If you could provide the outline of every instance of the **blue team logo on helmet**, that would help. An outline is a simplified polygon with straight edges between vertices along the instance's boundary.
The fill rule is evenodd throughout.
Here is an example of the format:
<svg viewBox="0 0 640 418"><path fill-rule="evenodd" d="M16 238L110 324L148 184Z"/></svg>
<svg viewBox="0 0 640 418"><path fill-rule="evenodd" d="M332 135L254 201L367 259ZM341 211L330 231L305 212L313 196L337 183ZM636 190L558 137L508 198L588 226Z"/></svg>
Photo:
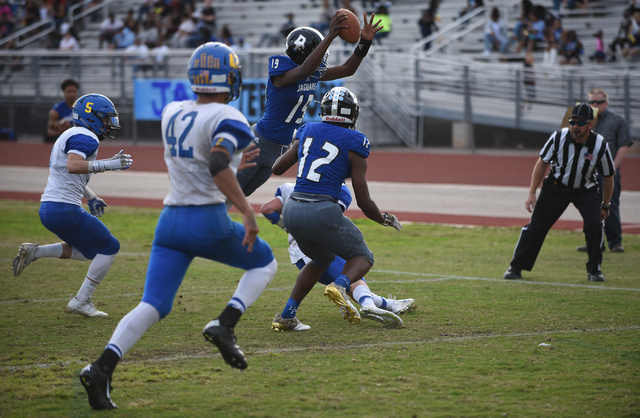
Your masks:
<svg viewBox="0 0 640 418"><path fill-rule="evenodd" d="M72 108L73 125L85 127L96 134L101 142L106 136L114 140L118 138L121 128L119 121L118 113L110 99L103 95L97 94L88 94L77 99Z"/></svg>
<svg viewBox="0 0 640 418"><path fill-rule="evenodd" d="M200 46L192 54L188 66L188 75L192 90L196 93L229 93L229 101L236 100L239 96L242 86L241 69L238 57L233 50L226 45L220 42L209 42Z"/></svg>

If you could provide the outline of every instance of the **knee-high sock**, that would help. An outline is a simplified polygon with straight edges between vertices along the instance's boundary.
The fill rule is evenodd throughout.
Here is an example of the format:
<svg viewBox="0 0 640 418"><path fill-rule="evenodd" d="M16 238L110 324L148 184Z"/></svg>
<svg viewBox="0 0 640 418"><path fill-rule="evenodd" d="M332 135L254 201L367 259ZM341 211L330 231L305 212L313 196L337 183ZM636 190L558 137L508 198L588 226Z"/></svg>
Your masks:
<svg viewBox="0 0 640 418"><path fill-rule="evenodd" d="M34 254L35 259L46 258L60 258L63 251L63 246L61 242L56 244L42 245L37 247Z"/></svg>
<svg viewBox="0 0 640 418"><path fill-rule="evenodd" d="M80 301L85 301L90 298L100 282L101 282L108 272L115 258L115 254L109 255L98 254L91 263L86 277L76 297Z"/></svg>
<svg viewBox="0 0 640 418"><path fill-rule="evenodd" d="M257 299L266 288L268 284L272 281L277 271L277 263L275 259L264 267L247 270L242 277L234 294L228 304L236 308L244 313Z"/></svg>
<svg viewBox="0 0 640 418"><path fill-rule="evenodd" d="M160 315L157 309L150 304L141 301L140 304L121 319L106 348L112 350L121 358L142 336L151 326L160 320Z"/></svg>
<svg viewBox="0 0 640 418"><path fill-rule="evenodd" d="M370 289L365 285L359 285L354 289L353 294L354 299L362 306L366 306L375 305L371 293Z"/></svg>
<svg viewBox="0 0 640 418"><path fill-rule="evenodd" d="M70 258L71 259L81 261L85 261L89 260L78 250L76 248L72 247L72 252Z"/></svg>

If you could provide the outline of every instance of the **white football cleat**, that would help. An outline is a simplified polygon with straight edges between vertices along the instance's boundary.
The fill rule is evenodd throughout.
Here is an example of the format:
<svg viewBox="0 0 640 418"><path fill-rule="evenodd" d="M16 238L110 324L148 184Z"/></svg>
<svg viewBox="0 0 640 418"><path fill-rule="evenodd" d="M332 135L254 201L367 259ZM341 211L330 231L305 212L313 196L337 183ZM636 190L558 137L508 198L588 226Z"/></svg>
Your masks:
<svg viewBox="0 0 640 418"><path fill-rule="evenodd" d="M80 302L75 296L70 301L67 307L68 312L80 314L89 317L105 317L109 315L104 312L97 310L94 305L92 300L90 299L84 302Z"/></svg>
<svg viewBox="0 0 640 418"><path fill-rule="evenodd" d="M389 310L397 315L400 315L411 311L415 309L415 301L411 298L399 300L387 298L388 303L387 310Z"/></svg>
<svg viewBox="0 0 640 418"><path fill-rule="evenodd" d="M32 262L36 260L35 256L35 252L39 244L23 243L20 247L17 256L14 258L12 267L14 276L19 276L22 271Z"/></svg>
<svg viewBox="0 0 640 418"><path fill-rule="evenodd" d="M401 318L393 312L379 308L374 305L371 305L360 308L360 313L361 317L374 320L383 324L387 326L392 326L399 327L403 325L403 322Z"/></svg>

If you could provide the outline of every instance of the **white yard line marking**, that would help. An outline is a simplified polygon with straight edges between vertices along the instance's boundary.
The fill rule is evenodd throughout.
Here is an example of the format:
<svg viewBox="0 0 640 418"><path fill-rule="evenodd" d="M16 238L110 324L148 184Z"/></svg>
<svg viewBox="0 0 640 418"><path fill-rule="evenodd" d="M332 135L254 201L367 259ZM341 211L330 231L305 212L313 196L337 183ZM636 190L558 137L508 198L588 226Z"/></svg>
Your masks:
<svg viewBox="0 0 640 418"><path fill-rule="evenodd" d="M579 330L560 330L537 332L525 332L506 334L497 334L443 338L438 338L425 340L354 344L337 346L304 347L292 348L287 348L250 351L245 350L245 352L254 355L274 354L286 352L306 352L309 350L323 350L333 354L336 350L343 349L358 349L407 345L432 344L470 341L486 339L542 336L560 333L564 334L579 333L634 331L640 329L640 326L633 326L629 327L617 327ZM85 362L78 359L68 361L51 363L41 363L28 365L14 366L0 366L0 371L16 371L41 368L45 369L53 367L68 367L74 364L84 364ZM120 363L131 364L149 362L166 362L193 359L220 357L220 354L211 354L207 355L189 355L153 358L138 360L124 360Z"/></svg>

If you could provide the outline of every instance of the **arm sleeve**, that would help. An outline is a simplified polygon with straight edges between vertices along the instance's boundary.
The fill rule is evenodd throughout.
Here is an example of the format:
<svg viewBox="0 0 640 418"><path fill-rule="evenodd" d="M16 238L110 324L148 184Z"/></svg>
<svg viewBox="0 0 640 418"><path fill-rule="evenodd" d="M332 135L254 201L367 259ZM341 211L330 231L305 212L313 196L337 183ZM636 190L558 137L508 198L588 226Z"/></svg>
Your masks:
<svg viewBox="0 0 640 418"><path fill-rule="evenodd" d="M86 135L78 134L71 137L67 140L65 150L64 149L65 154L74 153L81 155L85 159L89 156L95 154L98 148L98 144L96 140Z"/></svg>
<svg viewBox="0 0 640 418"><path fill-rule="evenodd" d="M240 121L231 119L226 119L219 124L212 136L212 146L223 146L228 150L230 155L232 155L238 150L246 148L253 140L253 135L249 127L244 123Z"/></svg>

